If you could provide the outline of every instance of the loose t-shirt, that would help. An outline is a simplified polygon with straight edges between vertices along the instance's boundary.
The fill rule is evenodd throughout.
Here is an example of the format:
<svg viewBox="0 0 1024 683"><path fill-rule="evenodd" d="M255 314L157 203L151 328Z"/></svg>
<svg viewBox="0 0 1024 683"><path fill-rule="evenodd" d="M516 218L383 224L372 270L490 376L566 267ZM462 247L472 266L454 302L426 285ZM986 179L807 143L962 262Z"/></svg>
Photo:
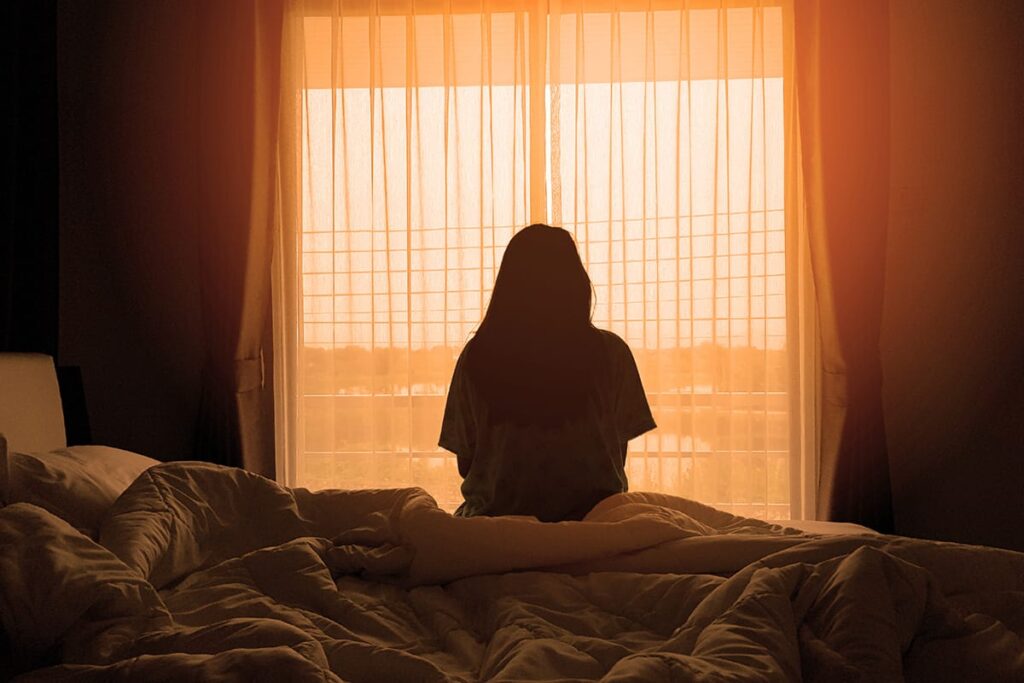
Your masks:
<svg viewBox="0 0 1024 683"><path fill-rule="evenodd" d="M449 390L438 445L456 454L459 472L465 478L461 488L465 502L457 509L456 515L532 515L543 521L581 519L597 502L610 495L628 490L625 469L626 442L656 427L633 356L625 342L613 333L600 330L609 372L603 373L582 416L555 427L494 422L466 370L465 349L458 360Z"/></svg>

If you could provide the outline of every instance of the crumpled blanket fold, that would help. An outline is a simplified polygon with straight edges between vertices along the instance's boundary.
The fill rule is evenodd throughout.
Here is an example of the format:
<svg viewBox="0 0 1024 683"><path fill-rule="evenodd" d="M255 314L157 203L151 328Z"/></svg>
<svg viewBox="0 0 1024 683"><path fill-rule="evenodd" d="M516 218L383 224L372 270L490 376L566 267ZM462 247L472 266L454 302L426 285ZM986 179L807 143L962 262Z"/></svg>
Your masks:
<svg viewBox="0 0 1024 683"><path fill-rule="evenodd" d="M817 536L726 513L688 500L655 494L627 493L604 500L581 522L542 524L530 518L454 518L420 489L312 492L285 488L245 471L197 463L172 463L148 469L118 500L103 522L97 544L41 509L21 503L0 510L0 616L21 680L68 680L623 681L1024 681L1024 554L988 548L873 535Z"/></svg>

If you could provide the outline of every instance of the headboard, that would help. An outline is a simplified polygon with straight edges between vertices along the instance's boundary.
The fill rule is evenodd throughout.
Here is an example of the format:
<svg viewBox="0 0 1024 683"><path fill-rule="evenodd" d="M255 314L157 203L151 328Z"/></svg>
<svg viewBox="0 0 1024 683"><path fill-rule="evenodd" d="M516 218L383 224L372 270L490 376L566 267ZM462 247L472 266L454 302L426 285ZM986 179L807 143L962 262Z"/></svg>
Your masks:
<svg viewBox="0 0 1024 683"><path fill-rule="evenodd" d="M34 452L49 451L66 447L65 424L56 372L53 359L47 355L28 353L0 353L0 431L6 438L8 451Z"/></svg>

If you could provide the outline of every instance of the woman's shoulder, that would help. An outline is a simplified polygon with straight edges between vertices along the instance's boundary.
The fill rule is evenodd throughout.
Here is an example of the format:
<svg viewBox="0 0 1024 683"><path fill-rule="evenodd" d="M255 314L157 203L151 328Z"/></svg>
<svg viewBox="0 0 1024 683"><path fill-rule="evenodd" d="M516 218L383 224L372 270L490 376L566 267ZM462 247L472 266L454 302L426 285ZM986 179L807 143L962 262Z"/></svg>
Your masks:
<svg viewBox="0 0 1024 683"><path fill-rule="evenodd" d="M621 383L624 377L629 374L629 368L636 365L631 349L621 337L613 332L599 328L595 328L603 357L604 376L606 376L609 382L608 389L614 391Z"/></svg>
<svg viewBox="0 0 1024 683"><path fill-rule="evenodd" d="M467 357L471 350L474 337L470 337L463 346L456 359L454 370L456 374L462 374L466 372L466 366L468 362Z"/></svg>
<svg viewBox="0 0 1024 683"><path fill-rule="evenodd" d="M627 343L619 336L611 331L599 328L595 328L599 334L607 353L614 359L618 359L624 357L631 357L632 353Z"/></svg>

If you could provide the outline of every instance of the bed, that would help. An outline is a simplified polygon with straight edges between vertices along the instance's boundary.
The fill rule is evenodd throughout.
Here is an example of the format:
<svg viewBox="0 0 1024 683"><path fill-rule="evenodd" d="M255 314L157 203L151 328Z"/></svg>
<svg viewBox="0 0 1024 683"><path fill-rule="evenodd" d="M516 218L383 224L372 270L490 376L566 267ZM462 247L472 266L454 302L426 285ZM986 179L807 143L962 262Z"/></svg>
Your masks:
<svg viewBox="0 0 1024 683"><path fill-rule="evenodd" d="M203 463L159 463L116 449L69 450L49 424L36 430L51 437L33 443L0 406L0 431L7 433L0 514L0 615L3 627L0 672L21 681L880 681L1024 681L1024 553L879 535L854 525L811 525L803 530L742 518L682 498L639 492L603 500L584 521L544 525L530 518L453 518L420 489L307 491L287 488L245 471ZM73 498L76 469L99 468L88 500L77 507L47 497ZM39 381L53 364L34 356ZM49 484L31 490L38 471ZM9 370L0 357L0 383Z"/></svg>

